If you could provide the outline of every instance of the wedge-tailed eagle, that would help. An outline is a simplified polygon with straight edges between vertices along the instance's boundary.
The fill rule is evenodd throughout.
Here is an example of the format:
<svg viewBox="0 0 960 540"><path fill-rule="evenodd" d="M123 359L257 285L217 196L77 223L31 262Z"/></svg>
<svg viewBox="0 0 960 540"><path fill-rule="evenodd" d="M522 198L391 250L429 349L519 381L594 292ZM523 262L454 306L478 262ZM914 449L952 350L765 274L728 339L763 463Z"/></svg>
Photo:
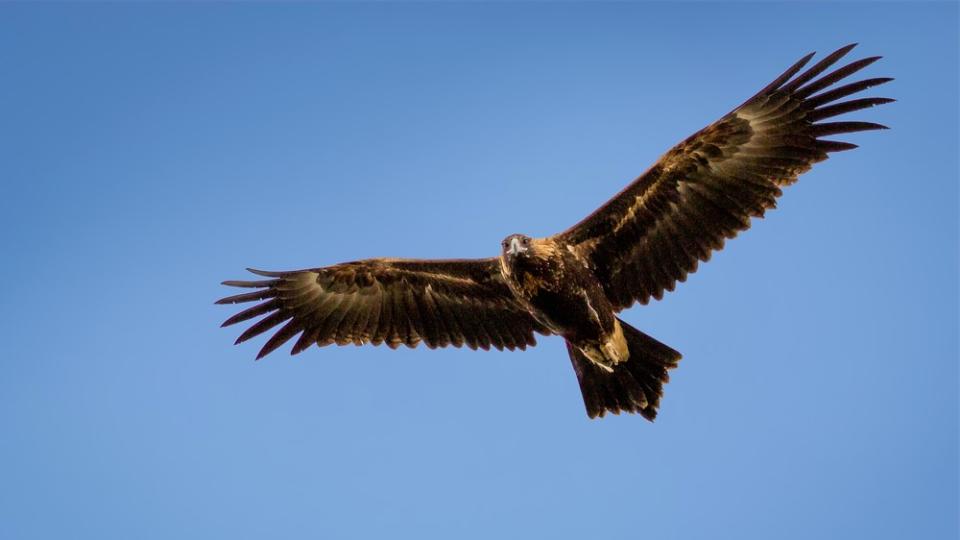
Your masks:
<svg viewBox="0 0 960 540"><path fill-rule="evenodd" d="M592 214L562 233L541 239L514 233L503 240L498 258L446 260L370 259L305 270L274 272L249 270L267 279L254 281L226 281L222 284L254 290L219 300L220 304L260 302L224 321L223 327L266 315L239 335L238 344L285 323L259 350L258 360L298 335L290 353L296 354L315 344L414 346L524 349L535 344L535 333L564 337L589 418L622 412L639 413L649 421L655 418L669 370L677 366L682 354L618 319L617 314L631 305L661 298L725 243L774 206L782 189L831 153L856 148L854 144L822 138L830 135L886 128L878 123L833 120L836 116L894 101L880 97L845 98L893 79L870 78L837 86L839 82L876 61L879 57L864 58L823 74L855 46L841 48L801 73L814 54L805 56L743 104L669 150L654 165Z"/></svg>

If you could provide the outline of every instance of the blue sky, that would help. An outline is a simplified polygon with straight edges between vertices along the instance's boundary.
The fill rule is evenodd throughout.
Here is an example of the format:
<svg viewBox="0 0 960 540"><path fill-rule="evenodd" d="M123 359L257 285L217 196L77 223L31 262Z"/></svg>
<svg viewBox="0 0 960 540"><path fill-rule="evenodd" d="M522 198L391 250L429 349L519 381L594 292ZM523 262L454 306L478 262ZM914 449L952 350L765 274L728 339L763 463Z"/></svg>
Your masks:
<svg viewBox="0 0 960 540"><path fill-rule="evenodd" d="M4 351L0 358L0 537L6 538L771 538L956 538L958 518L958 75L957 4L156 4L40 5L0 5L0 144L2 280L7 286L0 312ZM237 331L217 328L235 310L212 303L227 292L218 282L244 277L244 266L288 270L374 256L477 257L492 255L509 232L549 235L584 217L675 143L731 109L808 51L825 53L854 40L862 43L852 56L885 55L865 74L898 78L875 93L900 101L856 116L894 128L848 137L862 148L838 155L802 178L770 213L661 302L625 311L624 319L684 353L653 425L633 415L588 421L562 341L548 338L526 353L338 348L313 349L293 359L281 351L254 363L260 341L232 347Z"/></svg>

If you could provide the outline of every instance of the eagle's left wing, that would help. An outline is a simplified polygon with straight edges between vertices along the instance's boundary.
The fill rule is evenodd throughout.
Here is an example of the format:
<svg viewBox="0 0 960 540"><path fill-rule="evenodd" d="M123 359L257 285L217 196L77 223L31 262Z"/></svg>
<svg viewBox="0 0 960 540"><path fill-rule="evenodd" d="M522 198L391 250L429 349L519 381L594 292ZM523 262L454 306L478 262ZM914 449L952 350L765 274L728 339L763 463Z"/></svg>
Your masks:
<svg viewBox="0 0 960 540"><path fill-rule="evenodd" d="M223 327L266 315L239 336L237 344L286 323L265 343L257 357L263 357L300 333L290 353L295 354L313 345L383 343L393 348L403 345L414 347L423 341L429 348L466 345L471 348L521 349L535 344L534 333L550 334L516 300L501 276L497 258L482 259L421 260L405 259L369 259L320 268L283 272L250 271L269 279L254 281L225 281L225 285L255 289L251 292L220 299L217 304L261 302L225 320Z"/></svg>
<svg viewBox="0 0 960 540"><path fill-rule="evenodd" d="M832 88L834 84L874 62L879 56L853 62L821 77L817 77L853 48L853 44L838 50L795 78L813 55L806 56L738 108L668 151L655 165L598 210L555 238L573 248L590 266L603 285L609 298L619 311L638 301L646 304L651 297L658 299L697 268L698 261L707 261L712 251L721 249L725 240L750 227L750 217L761 217L766 209L773 208L783 186L788 185L831 152L853 149L854 144L820 139L828 135L885 128L878 124L863 122L821 122L827 118L893 101L886 98L863 98L837 102L850 95L893 79L872 78Z"/></svg>

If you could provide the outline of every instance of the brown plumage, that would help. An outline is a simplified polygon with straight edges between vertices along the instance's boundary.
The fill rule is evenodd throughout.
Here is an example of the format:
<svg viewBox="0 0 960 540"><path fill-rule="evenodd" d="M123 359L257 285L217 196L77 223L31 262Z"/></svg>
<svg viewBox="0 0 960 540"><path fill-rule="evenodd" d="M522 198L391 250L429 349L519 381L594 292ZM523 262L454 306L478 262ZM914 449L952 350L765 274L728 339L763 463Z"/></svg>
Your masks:
<svg viewBox="0 0 960 540"><path fill-rule="evenodd" d="M376 259L346 263L324 268L286 272L249 271L271 279L260 281L226 281L225 285L253 288L258 290L218 300L222 304L264 301L224 321L224 327L266 314L271 314L243 332L235 343L241 343L286 322L263 346L256 358L260 359L300 333L291 353L296 354L312 345L384 343L394 349L402 345L414 347L423 341L430 348L465 345L473 349L522 349L535 344L534 331L546 332L513 297L501 276L497 258L480 260L404 260Z"/></svg>
<svg viewBox="0 0 960 540"><path fill-rule="evenodd" d="M811 97L812 94L867 66L881 57L872 57L854 62L815 81L810 82L853 48L851 44L831 54L799 76L790 80L813 56L804 57L764 89L718 121L692 135L662 156L657 163L594 213L557 237L562 242L571 244L583 257L587 258L612 302L621 310L638 300L645 305L652 298L661 299L665 290L672 291L677 281L682 281L727 240L750 226L750 217L762 217L767 209L774 208L783 187L796 181L799 175L828 157L828 153L856 148L853 144L819 138L823 136L886 128L879 124L864 122L818 122L833 116L893 101L887 98L867 98L835 103L849 95L892 80L888 78L866 79Z"/></svg>
<svg viewBox="0 0 960 540"><path fill-rule="evenodd" d="M855 46L840 49L798 75L813 55L806 56L739 107L669 150L647 171L595 212L563 233L541 240L513 234L504 240L499 258L468 260L371 259L306 270L271 272L250 270L268 279L256 281L228 281L223 284L255 290L218 300L222 304L260 302L224 321L223 327L263 316L238 337L237 344L279 327L258 353L259 359L297 336L290 353L296 354L313 345L377 344L416 346L524 349L535 344L535 333L564 337L590 418L609 412L636 412L651 420L656 416L668 371L677 365L681 354L623 322L615 314L638 301L644 304L672 290L727 240L749 227L751 219L774 207L783 187L832 153L857 147L851 143L822 139L830 135L886 128L879 124L855 121L823 121L839 115L894 101L886 98L842 99L892 79L877 77L835 87L837 83L880 58L865 58L822 75Z"/></svg>

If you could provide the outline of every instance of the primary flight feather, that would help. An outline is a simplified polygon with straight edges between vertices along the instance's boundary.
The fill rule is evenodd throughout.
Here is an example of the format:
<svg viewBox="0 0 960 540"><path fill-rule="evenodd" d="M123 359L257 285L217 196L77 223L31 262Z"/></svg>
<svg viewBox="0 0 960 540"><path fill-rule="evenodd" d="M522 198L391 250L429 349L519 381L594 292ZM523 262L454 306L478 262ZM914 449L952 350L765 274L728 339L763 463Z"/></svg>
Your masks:
<svg viewBox="0 0 960 540"><path fill-rule="evenodd" d="M627 411L654 420L668 373L680 361L680 353L623 322L615 314L635 303L661 298L715 251L775 205L782 188L832 153L857 147L850 143L823 139L831 135L886 128L866 121L825 121L839 115L894 101L883 97L843 99L893 79L870 78L837 86L839 82L876 61L879 57L864 58L823 74L855 46L841 48L801 73L814 54L805 56L745 103L669 150L653 166L587 218L556 236L535 239L515 233L502 241L499 258L442 260L370 259L311 269L281 272L250 271L267 279L223 283L253 290L218 300L220 304L260 302L224 321L223 327L263 316L239 336L237 344L280 326L260 349L258 360L297 336L290 353L297 354L313 345L378 344L416 346L524 349L535 344L535 333L564 337L590 418Z"/></svg>

